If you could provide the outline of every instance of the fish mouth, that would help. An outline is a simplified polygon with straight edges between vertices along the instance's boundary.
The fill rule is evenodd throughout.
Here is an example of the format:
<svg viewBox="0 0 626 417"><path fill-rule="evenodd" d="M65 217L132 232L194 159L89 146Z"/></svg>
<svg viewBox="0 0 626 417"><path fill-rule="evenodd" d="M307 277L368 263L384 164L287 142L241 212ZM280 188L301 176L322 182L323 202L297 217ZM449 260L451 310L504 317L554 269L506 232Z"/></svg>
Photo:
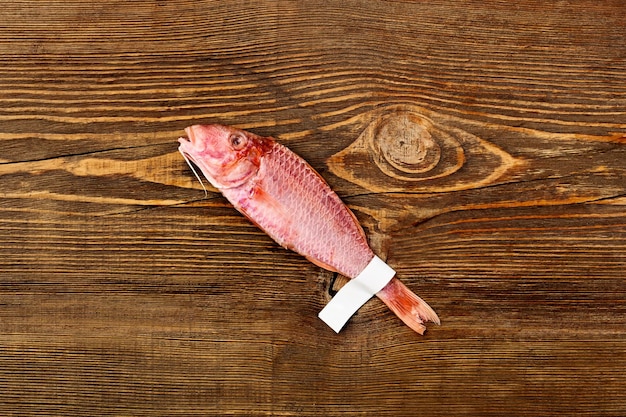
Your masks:
<svg viewBox="0 0 626 417"><path fill-rule="evenodd" d="M184 128L185 133L187 134L187 138L186 138L191 144L195 144L195 136L193 130L191 126Z"/></svg>
<svg viewBox="0 0 626 417"><path fill-rule="evenodd" d="M185 151L185 149L193 148L195 144L195 136L191 127L188 127L184 129L184 130L187 135L186 137L179 137L178 141L180 145L179 149L181 153L185 153L189 158L192 155L188 154L190 153Z"/></svg>
<svg viewBox="0 0 626 417"><path fill-rule="evenodd" d="M187 161L191 160L192 162L194 159L192 153L189 151L193 149L193 144L192 142L189 138L185 137L179 137L178 139L179 145L178 150L181 154Z"/></svg>
<svg viewBox="0 0 626 417"><path fill-rule="evenodd" d="M179 148L180 153L185 157L191 159L193 162L193 156L196 146L196 137L191 126L184 129L186 136L179 137L178 141L180 145Z"/></svg>
<svg viewBox="0 0 626 417"><path fill-rule="evenodd" d="M191 145L191 141L189 138L185 137L180 137L179 136L178 141L181 146Z"/></svg>

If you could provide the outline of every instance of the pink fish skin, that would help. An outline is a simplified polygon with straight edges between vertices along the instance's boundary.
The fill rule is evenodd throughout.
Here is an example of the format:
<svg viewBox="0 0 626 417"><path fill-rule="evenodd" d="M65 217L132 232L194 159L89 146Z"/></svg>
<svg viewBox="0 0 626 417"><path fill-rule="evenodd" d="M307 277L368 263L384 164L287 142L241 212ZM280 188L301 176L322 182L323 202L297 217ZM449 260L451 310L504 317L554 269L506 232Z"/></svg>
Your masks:
<svg viewBox="0 0 626 417"><path fill-rule="evenodd" d="M368 244L364 231L353 214L319 174L303 159L270 137L263 137L233 127L218 125L195 125L184 129L188 136L179 138L179 152L199 168L210 183L222 193L237 209L282 246L299 253L318 266L354 278L365 268L374 255ZM431 321L439 324L439 319L434 311L395 277L376 295L407 325L422 335L425 330L424 322Z"/></svg>

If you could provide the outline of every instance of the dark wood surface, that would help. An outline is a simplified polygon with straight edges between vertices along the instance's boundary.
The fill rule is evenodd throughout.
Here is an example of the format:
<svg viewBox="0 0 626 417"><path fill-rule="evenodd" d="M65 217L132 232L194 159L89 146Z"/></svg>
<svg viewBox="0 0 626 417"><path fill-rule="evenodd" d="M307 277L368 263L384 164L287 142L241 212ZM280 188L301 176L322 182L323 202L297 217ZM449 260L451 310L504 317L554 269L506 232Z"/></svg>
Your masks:
<svg viewBox="0 0 626 417"><path fill-rule="evenodd" d="M374 416L626 416L626 1L299 1L48 1L2 3L0 17L0 415L235 416L343 415ZM362 222L376 252L395 268L403 281L432 305L443 321L421 337L406 327L376 299L367 303L337 336L316 315L344 281L279 247L234 210L214 189L206 196L176 149L185 125L211 122L230 124L275 137L308 160L324 176Z"/></svg>

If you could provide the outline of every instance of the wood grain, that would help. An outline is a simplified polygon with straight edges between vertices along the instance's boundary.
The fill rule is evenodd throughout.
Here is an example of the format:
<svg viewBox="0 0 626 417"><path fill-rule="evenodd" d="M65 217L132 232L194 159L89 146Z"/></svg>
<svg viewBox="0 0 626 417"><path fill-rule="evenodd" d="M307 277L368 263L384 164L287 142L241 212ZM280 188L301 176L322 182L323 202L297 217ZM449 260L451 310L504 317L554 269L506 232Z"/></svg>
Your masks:
<svg viewBox="0 0 626 417"><path fill-rule="evenodd" d="M552 415L619 416L626 414L626 58L626 9L623 1L520 2L289 1L65 1L5 2L0 14L0 415L266 416L311 415L390 416L548 416ZM369 301L337 336L316 315L344 281L281 248L232 209L214 189L206 196L175 148L185 125L218 121L273 136L307 159L328 181L361 220L377 253L398 271L400 278L433 306L443 321L420 338L376 300Z"/></svg>

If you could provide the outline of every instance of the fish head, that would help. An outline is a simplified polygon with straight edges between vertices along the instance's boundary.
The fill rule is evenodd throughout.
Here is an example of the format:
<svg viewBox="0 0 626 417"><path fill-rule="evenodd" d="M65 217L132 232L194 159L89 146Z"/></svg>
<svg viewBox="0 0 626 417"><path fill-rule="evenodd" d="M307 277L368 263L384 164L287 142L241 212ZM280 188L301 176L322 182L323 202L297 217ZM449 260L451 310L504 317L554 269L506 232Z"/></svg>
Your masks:
<svg viewBox="0 0 626 417"><path fill-rule="evenodd" d="M217 125L193 125L185 129L187 136L179 139L179 150L183 156L199 168L210 183L217 189L226 189L241 186L255 176L259 169L262 156L270 149L271 139L261 137L245 131L227 126Z"/></svg>

